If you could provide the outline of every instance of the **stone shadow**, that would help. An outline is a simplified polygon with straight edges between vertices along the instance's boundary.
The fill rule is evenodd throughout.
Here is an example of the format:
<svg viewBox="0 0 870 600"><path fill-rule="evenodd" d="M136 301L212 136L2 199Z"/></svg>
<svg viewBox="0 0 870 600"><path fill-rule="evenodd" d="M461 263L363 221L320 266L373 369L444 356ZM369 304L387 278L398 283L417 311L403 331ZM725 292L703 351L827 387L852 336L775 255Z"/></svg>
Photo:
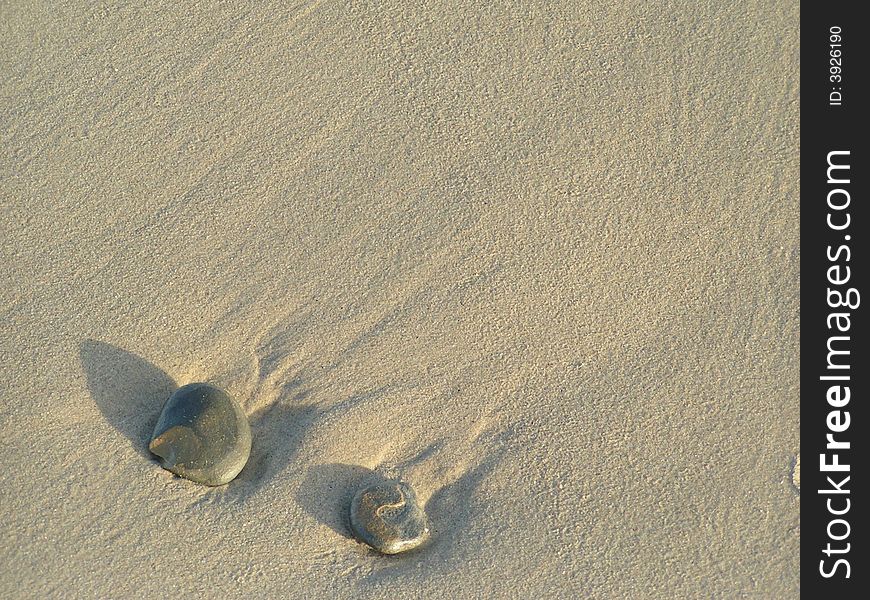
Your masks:
<svg viewBox="0 0 870 600"><path fill-rule="evenodd" d="M309 469L304 480L297 493L296 499L305 511L317 520L345 538L353 538L349 522L349 508L354 494L363 483L382 477L377 472L362 466L337 463L315 465Z"/></svg>
<svg viewBox="0 0 870 600"><path fill-rule="evenodd" d="M139 454L150 459L155 459L147 449L150 436L165 402L178 386L174 380L160 368L130 352L108 343L87 339L80 344L79 351L89 390L95 403L108 423L128 439Z"/></svg>

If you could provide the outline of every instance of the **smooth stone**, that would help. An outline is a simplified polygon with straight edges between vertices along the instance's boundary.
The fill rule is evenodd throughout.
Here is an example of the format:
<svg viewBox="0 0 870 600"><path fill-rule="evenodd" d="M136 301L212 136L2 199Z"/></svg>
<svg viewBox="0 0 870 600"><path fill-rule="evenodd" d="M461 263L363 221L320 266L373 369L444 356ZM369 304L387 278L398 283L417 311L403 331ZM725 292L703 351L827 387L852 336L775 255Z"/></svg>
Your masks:
<svg viewBox="0 0 870 600"><path fill-rule="evenodd" d="M429 531L426 515L417 502L416 495L406 483L398 480L383 480L372 484L364 485L355 495L351 503L350 514L350 523L355 537L383 554L395 554L415 548L428 539Z"/></svg>
<svg viewBox="0 0 870 600"><path fill-rule="evenodd" d="M162 467L180 476L196 482L211 486L223 485L233 480L244 467L249 457L251 448L251 432L247 417L238 403L224 390L205 383L192 383L177 389L166 402L153 433L149 448L152 453L160 457Z"/></svg>
<svg viewBox="0 0 870 600"><path fill-rule="evenodd" d="M792 472L792 483L799 493L800 491L800 454L798 453L795 460Z"/></svg>

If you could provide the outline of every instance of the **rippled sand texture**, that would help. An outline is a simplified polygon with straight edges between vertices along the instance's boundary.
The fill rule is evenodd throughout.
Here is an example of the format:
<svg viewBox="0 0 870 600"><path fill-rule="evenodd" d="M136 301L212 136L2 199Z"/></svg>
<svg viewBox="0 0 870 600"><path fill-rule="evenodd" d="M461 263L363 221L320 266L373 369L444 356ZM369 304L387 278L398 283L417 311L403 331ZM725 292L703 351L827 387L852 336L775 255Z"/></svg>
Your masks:
<svg viewBox="0 0 870 600"><path fill-rule="evenodd" d="M0 316L0 523L0 596L154 597L185 596L324 598L595 598L798 597L799 498L790 480L798 439L798 3L646 2L270 2L21 2L4 2L0 22ZM174 388L195 381L209 381L237 397L252 425L253 445L247 467L227 486L211 489L174 477L151 458L146 447L161 407ZM352 539L345 516L359 482L384 469L412 485L432 528L429 543L405 557L380 557Z"/></svg>

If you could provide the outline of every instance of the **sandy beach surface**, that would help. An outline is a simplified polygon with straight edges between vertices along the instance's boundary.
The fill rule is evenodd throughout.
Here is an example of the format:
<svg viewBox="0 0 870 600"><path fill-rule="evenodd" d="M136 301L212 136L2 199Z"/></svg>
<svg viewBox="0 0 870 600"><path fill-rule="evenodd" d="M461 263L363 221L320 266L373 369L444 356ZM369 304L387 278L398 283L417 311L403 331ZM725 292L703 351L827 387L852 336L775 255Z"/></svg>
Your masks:
<svg viewBox="0 0 870 600"><path fill-rule="evenodd" d="M799 448L798 2L549 2L339 2L6 1L0 2L0 398L0 593L1 597L449 598L797 598L799 591L799 493L792 476ZM250 419L254 442L250 461L236 480L221 489L200 486L163 471L146 449L163 402L176 387L194 381L210 381L235 395ZM432 523L432 538L426 547L396 558L380 557L352 539L345 519L349 496L372 469L397 471L414 487Z"/></svg>

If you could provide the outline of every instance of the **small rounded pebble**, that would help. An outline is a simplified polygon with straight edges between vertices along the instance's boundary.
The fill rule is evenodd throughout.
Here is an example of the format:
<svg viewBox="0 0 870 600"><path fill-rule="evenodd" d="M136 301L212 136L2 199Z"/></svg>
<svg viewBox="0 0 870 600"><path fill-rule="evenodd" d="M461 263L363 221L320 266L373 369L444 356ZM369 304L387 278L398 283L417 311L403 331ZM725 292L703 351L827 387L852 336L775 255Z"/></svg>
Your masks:
<svg viewBox="0 0 870 600"><path fill-rule="evenodd" d="M153 433L149 448L152 453L160 457L163 468L190 480L210 486L223 485L235 478L245 465L250 455L251 443L251 432L247 417L237 402L224 390L205 383L196 383L183 386L174 392L166 402Z"/></svg>
<svg viewBox="0 0 870 600"><path fill-rule="evenodd" d="M383 554L396 554L417 547L427 539L429 530L425 513L418 504L414 492L406 483L396 480L385 480L373 484L365 485L357 492L352 501L350 512L350 523L355 537Z"/></svg>
<svg viewBox="0 0 870 600"><path fill-rule="evenodd" d="M792 482L795 488L800 492L800 454L797 454L793 468L792 477Z"/></svg>

